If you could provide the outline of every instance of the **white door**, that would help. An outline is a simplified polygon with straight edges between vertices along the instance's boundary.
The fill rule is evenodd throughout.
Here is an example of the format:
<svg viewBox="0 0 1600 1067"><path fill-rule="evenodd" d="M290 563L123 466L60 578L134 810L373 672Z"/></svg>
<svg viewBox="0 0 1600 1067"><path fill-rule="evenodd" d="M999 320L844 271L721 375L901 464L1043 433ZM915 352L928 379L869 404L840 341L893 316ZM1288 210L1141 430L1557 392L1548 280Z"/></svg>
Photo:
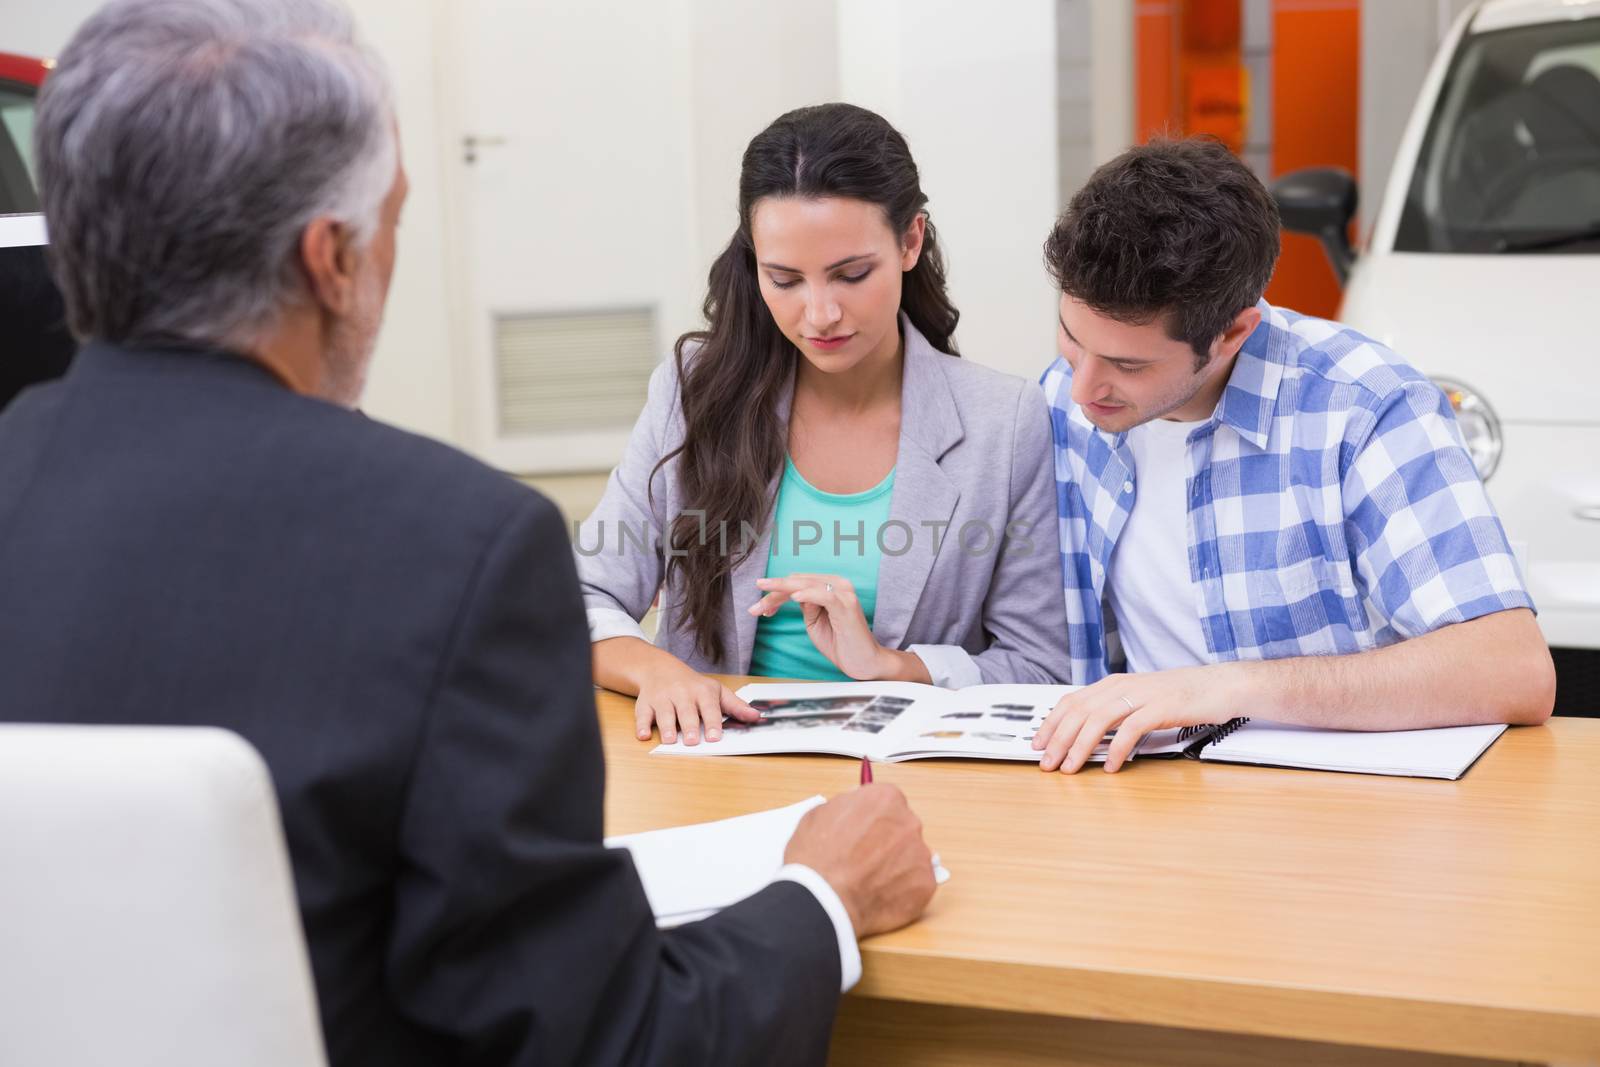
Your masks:
<svg viewBox="0 0 1600 1067"><path fill-rule="evenodd" d="M643 402L648 375L679 333L696 325L704 281L693 247L688 0L451 0L440 23L441 130L446 154L445 187L458 347L465 353L469 445L493 465L518 473L605 470L616 463Z"/></svg>

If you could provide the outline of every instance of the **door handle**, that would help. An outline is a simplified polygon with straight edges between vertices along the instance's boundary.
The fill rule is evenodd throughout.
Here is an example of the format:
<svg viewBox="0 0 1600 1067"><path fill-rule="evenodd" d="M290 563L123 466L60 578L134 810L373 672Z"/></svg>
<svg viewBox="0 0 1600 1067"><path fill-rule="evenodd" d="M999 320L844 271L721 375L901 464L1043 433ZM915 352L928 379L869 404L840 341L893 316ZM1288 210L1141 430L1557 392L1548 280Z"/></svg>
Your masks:
<svg viewBox="0 0 1600 1067"><path fill-rule="evenodd" d="M504 146L507 142L506 137L494 136L478 136L469 134L462 138L463 153L464 163L473 164L477 162L479 149L489 147L497 147Z"/></svg>
<svg viewBox="0 0 1600 1067"><path fill-rule="evenodd" d="M1583 520L1600 522L1600 505L1590 505L1576 508L1573 513L1576 518Z"/></svg>

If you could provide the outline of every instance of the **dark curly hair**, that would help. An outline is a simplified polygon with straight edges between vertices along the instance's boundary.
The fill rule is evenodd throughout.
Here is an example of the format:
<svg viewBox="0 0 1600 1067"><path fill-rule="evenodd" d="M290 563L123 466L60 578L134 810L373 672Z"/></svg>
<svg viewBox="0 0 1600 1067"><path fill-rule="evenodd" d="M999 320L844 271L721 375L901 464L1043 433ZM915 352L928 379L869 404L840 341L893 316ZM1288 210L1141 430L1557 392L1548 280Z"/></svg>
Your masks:
<svg viewBox="0 0 1600 1067"><path fill-rule="evenodd" d="M1195 138L1157 141L1131 149L1097 169L1057 221L1044 246L1046 267L1062 292L1119 321L1141 325L1165 317L1168 336L1188 344L1196 353L1197 369L1206 365L1211 345L1241 311L1253 305L1265 291L1280 251L1280 217L1275 201L1250 169L1217 140Z"/></svg>

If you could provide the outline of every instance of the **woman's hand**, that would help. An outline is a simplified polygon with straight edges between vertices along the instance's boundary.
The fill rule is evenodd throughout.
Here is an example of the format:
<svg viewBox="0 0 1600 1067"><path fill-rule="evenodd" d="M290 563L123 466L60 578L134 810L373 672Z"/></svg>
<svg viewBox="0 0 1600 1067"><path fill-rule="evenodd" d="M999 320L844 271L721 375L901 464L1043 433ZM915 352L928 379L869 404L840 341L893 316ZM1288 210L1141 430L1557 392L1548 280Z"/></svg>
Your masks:
<svg viewBox="0 0 1600 1067"><path fill-rule="evenodd" d="M702 733L708 742L720 741L724 713L742 722L759 722L761 714L715 679L700 674L675 658L647 669L641 676L635 707L636 732L640 741L650 740L652 723L659 727L662 743L672 744L681 732L683 744L692 746L699 743Z"/></svg>
<svg viewBox="0 0 1600 1067"><path fill-rule="evenodd" d="M930 680L922 661L913 654L882 647L872 633L851 582L841 576L820 574L792 574L783 578L759 578L756 583L765 595L747 610L754 616L770 616L789 600L800 606L807 632L815 647L846 675L857 680Z"/></svg>

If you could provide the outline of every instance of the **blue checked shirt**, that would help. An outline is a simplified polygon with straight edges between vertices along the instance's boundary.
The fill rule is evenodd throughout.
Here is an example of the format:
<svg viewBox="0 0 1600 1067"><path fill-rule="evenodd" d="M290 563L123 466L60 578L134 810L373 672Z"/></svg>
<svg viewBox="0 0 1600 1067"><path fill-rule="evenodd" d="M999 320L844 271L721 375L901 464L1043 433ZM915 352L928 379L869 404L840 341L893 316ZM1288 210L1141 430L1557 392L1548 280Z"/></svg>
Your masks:
<svg viewBox="0 0 1600 1067"><path fill-rule="evenodd" d="M1196 610L1213 662L1351 653L1394 643L1453 623L1512 608L1533 607L1506 538L1463 443L1447 400L1439 389L1385 346L1341 325L1272 307L1261 301L1263 321L1243 345L1216 412L1188 436L1189 604L1175 598L1172 611ZM1117 541L1137 497L1137 476L1124 435L1098 431L1070 398L1072 367L1059 356L1042 378L1053 424L1059 525L1073 681L1083 685L1107 676L1120 652L1104 595Z"/></svg>

